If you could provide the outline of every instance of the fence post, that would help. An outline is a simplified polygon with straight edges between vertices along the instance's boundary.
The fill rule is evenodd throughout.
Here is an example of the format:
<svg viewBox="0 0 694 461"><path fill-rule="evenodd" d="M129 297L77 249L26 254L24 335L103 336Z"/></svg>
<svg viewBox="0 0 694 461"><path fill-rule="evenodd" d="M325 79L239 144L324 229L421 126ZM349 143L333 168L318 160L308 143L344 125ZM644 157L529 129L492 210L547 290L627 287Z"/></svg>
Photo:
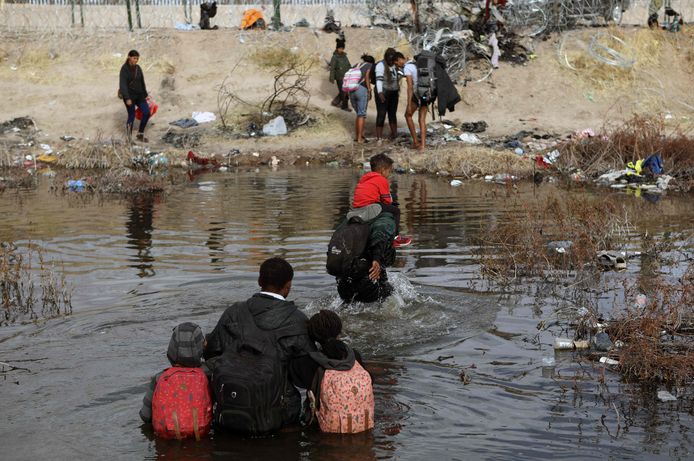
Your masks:
<svg viewBox="0 0 694 461"><path fill-rule="evenodd" d="M136 16L137 24L138 28L142 28L141 22L140 5L140 1L139 0L135 0Z"/></svg>
<svg viewBox="0 0 694 461"><path fill-rule="evenodd" d="M126 0L126 5L128 18L128 22L129 30L132 31L133 29L132 19L131 6L130 0Z"/></svg>
<svg viewBox="0 0 694 461"><path fill-rule="evenodd" d="M280 9L281 1L279 0L273 0L274 13L272 19L272 23L274 30L279 31L281 27L281 16Z"/></svg>
<svg viewBox="0 0 694 461"><path fill-rule="evenodd" d="M70 0L71 8L71 24L73 28L75 24L75 0Z"/></svg>
<svg viewBox="0 0 694 461"><path fill-rule="evenodd" d="M84 28L84 17L83 4L83 0L79 0L80 14L80 23L82 28Z"/></svg>

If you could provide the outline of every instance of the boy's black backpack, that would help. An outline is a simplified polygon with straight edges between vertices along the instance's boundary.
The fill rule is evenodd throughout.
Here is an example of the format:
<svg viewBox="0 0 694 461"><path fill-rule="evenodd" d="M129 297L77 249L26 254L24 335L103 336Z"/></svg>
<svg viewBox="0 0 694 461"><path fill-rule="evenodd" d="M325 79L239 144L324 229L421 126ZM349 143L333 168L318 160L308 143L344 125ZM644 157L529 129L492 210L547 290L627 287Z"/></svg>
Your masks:
<svg viewBox="0 0 694 461"><path fill-rule="evenodd" d="M436 59L436 54L431 51L425 50L415 57L415 62L418 73L418 78L417 85L415 89L415 96L427 105L433 102L436 96L437 89L435 73Z"/></svg>
<svg viewBox="0 0 694 461"><path fill-rule="evenodd" d="M339 226L335 231L332 236L328 246L326 266L327 272L331 275L337 277L348 277L354 273L354 266L358 259L366 249L370 231L369 224L364 222L358 218L352 218L351 220Z"/></svg>
<svg viewBox="0 0 694 461"><path fill-rule="evenodd" d="M227 350L215 363L212 379L212 384L215 401L213 412L213 419L216 428L253 435L266 435L278 431L282 427L286 406L284 394L287 381L287 371L281 359L278 340L283 337L296 335L303 333L293 326L268 331L258 328L247 306L240 305L235 323L230 327L237 338L237 350Z"/></svg>

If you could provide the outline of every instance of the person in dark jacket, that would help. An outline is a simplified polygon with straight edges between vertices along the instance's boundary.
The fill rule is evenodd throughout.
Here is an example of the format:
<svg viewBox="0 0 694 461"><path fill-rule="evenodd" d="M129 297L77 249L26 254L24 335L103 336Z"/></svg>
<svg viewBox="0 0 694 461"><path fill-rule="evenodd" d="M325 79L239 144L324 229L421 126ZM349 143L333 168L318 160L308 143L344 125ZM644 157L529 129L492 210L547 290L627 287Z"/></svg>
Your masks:
<svg viewBox="0 0 694 461"><path fill-rule="evenodd" d="M337 84L338 92L337 96L332 100L332 105L337 107L338 105L343 111L352 112L348 105L349 97L348 93L342 91L342 87L344 75L351 67L349 60L345 51L345 40L340 38L336 39L336 48L330 62L330 66L329 82Z"/></svg>
<svg viewBox="0 0 694 461"><path fill-rule="evenodd" d="M392 214L384 211L370 222L369 239L366 249L354 266L353 272L349 277L337 277L337 286L338 294L344 302L371 302L382 301L392 294L393 288L387 277L386 268L394 263L395 251L392 244L395 233L395 221Z"/></svg>
<svg viewBox="0 0 694 461"><path fill-rule="evenodd" d="M144 142L148 141L144 136L145 129L150 116L149 106L147 100L148 94L145 83L143 72L138 63L140 57L139 52L132 49L129 53L126 61L121 68L119 79L119 90L120 96L123 100L126 107L127 113L126 132L129 141L131 138L135 116L135 108L138 107L142 113L142 117L140 123L137 136L137 140Z"/></svg>
<svg viewBox="0 0 694 461"><path fill-rule="evenodd" d="M209 379L211 377L208 367L201 360L203 352L205 338L200 327L194 323L186 322L175 327L167 350L167 357L172 366L188 367L193 368L200 367ZM142 420L146 423L152 423L152 400L157 383L164 370L154 376L151 380L143 401L139 414Z"/></svg>
<svg viewBox="0 0 694 461"><path fill-rule="evenodd" d="M220 356L227 350L236 350L239 339L233 333L239 309L246 306L259 329L271 331L291 327L300 333L296 335L283 337L278 340L278 350L288 372L285 388L285 398L287 409L283 419L285 425L298 423L301 410L301 397L295 386L306 389L311 385L310 378L296 371L295 363L307 359L310 353L316 351L316 346L309 338L306 325L307 321L306 315L298 309L294 302L285 300L292 287L293 271L292 267L285 259L274 257L261 263L258 281L261 291L245 301L233 304L225 310L215 328L207 337L207 343L204 353L205 360L210 359L210 367L214 368L214 357Z"/></svg>

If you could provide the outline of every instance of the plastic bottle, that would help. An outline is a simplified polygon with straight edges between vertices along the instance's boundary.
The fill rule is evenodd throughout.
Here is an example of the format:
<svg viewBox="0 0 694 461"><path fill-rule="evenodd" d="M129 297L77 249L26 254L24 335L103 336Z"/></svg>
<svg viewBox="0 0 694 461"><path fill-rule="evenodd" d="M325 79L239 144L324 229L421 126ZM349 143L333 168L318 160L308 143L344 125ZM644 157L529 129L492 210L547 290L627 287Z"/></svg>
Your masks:
<svg viewBox="0 0 694 461"><path fill-rule="evenodd" d="M573 349L574 347L574 341L570 339L566 338L555 338L554 349L557 350L564 350Z"/></svg>
<svg viewBox="0 0 694 461"><path fill-rule="evenodd" d="M550 378L554 377L555 372L556 362L554 356L547 356L542 358L542 376L546 378Z"/></svg>

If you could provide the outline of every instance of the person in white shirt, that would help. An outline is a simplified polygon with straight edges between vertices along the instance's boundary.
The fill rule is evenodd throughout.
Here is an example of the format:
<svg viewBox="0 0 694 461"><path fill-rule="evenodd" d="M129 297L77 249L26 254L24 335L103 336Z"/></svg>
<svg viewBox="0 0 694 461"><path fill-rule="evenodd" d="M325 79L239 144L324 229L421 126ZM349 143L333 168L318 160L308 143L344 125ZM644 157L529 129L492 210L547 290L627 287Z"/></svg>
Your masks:
<svg viewBox="0 0 694 461"><path fill-rule="evenodd" d="M375 70L375 99L377 111L376 124L376 134L377 140L382 140L386 115L387 115L390 129L390 139L394 140L397 134L397 110L399 99L399 80L402 75L399 71L396 62L398 55L404 57L401 53L397 52L394 48L389 48L385 51L383 60L376 63Z"/></svg>
<svg viewBox="0 0 694 461"><path fill-rule="evenodd" d="M416 97L415 90L417 86L418 78L418 70L415 61L407 61L404 66L403 71L407 84L407 106L405 114L405 119L409 130L413 140L413 147L421 151L425 149L426 131L426 126L427 104ZM418 111L420 113L418 118L420 131L420 138L418 139L415 125L413 119L413 114Z"/></svg>

